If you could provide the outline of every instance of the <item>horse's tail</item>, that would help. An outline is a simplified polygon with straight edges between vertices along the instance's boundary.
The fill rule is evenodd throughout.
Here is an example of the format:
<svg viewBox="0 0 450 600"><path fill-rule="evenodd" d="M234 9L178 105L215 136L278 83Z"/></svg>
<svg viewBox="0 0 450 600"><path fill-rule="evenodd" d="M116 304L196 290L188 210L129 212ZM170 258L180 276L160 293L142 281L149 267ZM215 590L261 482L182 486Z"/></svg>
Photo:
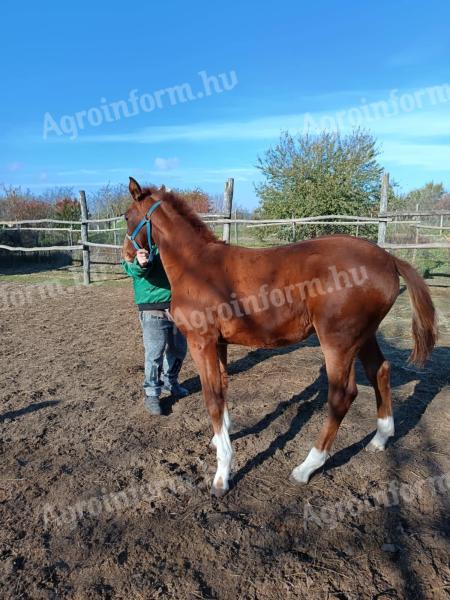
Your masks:
<svg viewBox="0 0 450 600"><path fill-rule="evenodd" d="M397 271L404 279L409 293L413 312L412 323L412 332L414 340L414 348L409 358L409 361L418 365L423 366L433 349L436 343L438 335L436 312L428 287L421 275L407 262L396 257L393 257Z"/></svg>

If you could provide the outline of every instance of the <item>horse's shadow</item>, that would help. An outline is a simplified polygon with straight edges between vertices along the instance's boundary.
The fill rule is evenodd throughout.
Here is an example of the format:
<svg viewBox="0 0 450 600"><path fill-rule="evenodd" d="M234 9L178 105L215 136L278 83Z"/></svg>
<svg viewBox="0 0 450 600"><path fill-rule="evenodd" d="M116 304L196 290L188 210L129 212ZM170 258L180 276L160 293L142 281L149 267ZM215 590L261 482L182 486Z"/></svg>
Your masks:
<svg viewBox="0 0 450 600"><path fill-rule="evenodd" d="M250 459L238 472L234 474L231 483L233 487L248 473L274 455L278 450L282 450L288 442L295 438L302 428L309 420L315 411L321 407L326 402L327 396L327 380L325 367L322 365L317 379L298 394L292 396L289 400L279 403L275 409L255 424L249 427L245 427L238 432L230 436L232 441L254 434L260 433L279 417L288 408L297 404L297 411L289 426L287 431L273 439L267 448Z"/></svg>
<svg viewBox="0 0 450 600"><path fill-rule="evenodd" d="M312 335L307 340L284 347L275 349L268 349L264 348L249 351L246 355L230 363L227 370L229 375L234 375L245 372L257 365L277 356L282 356L297 350L302 347L315 347L320 345L316 336ZM194 394L202 390L199 376L197 375L184 381L182 385L188 389L190 394ZM163 412L166 416L171 413L175 404L179 401L179 397L171 396L164 400Z"/></svg>
<svg viewBox="0 0 450 600"><path fill-rule="evenodd" d="M448 515L448 498L443 489L431 487L433 497L431 517L420 503L419 513L414 513L415 503L408 507L403 506L409 501L402 499L397 503L389 504L389 510L380 510L377 525L378 533L371 530L370 519L360 527L355 519L364 517L364 509L351 523L354 515L349 513L342 522L338 518L332 528L340 525L339 538L343 547L363 549L374 556L378 556L383 542L387 541L397 549L390 564L405 583L405 597L418 599L428 597L430 579L422 577L423 570L418 569L416 544L413 538L420 538L422 532L432 532L433 546L436 538L440 538L440 544L446 544L450 534ZM393 450L386 457L386 463L395 469L395 483L409 482L412 453L405 453L401 447L397 453L394 446L420 423L420 441L421 447L432 448L433 438L427 421L420 422L423 415L434 399L450 382L450 347L440 347L435 349L425 371L416 369L406 365L409 352L395 347L379 336L383 352L392 365L392 379L394 414L396 423L396 434L392 442ZM273 440L266 449L251 459L240 469L231 482L232 488L255 467L262 463L295 436L312 415L325 401L327 382L323 367L317 379L301 393L284 402L271 414L280 413L284 406L299 403L298 410L287 431ZM264 549L273 558L292 550L292 533L283 538L281 533L287 516L294 516L297 523L299 512L297 494L280 507L267 510L275 512L266 528L269 533ZM302 538L300 533L302 555L308 560L316 556L318 547L335 548L336 538L327 528L315 529L310 527ZM336 453L318 473L328 471L345 464L369 442L373 435L373 431L350 446ZM426 452L421 455L421 470L432 481L446 473L438 452ZM245 429L236 434L235 439L258 431L266 426L268 415L253 427ZM398 391L401 386L414 383L413 389L406 399L401 399ZM368 384L361 366L357 367L357 382ZM428 552L425 535L421 546ZM382 592L372 597L385 597L387 592ZM320 392L312 398L318 387ZM423 529L419 522L423 519ZM422 475L424 483L428 480Z"/></svg>
<svg viewBox="0 0 450 600"><path fill-rule="evenodd" d="M426 369L422 370L406 366L409 354L408 350L398 349L380 335L379 339L383 352L392 365L392 379L394 415L396 426L396 434L389 444L394 445L416 427L425 411L435 397L450 381L449 361L450 357L450 347L436 347ZM267 448L250 459L233 477L233 485L237 484L245 475L274 455L276 451L284 449L287 443L295 437L312 416L315 410L319 409L326 403L328 386L325 368L323 365L316 380L301 392L282 402L270 413L266 415L255 424L244 428L231 436L232 440L259 433L265 429L283 413L285 409L293 405L298 405L298 410L287 431L273 439ZM358 441L334 454L321 471L327 471L344 465L369 443L375 432L375 429ZM405 400L396 401L395 389L412 382L416 382L413 391ZM358 360L357 375L357 383L369 385L362 368ZM374 425L376 423L374 410Z"/></svg>
<svg viewBox="0 0 450 600"><path fill-rule="evenodd" d="M407 366L409 351L397 348L378 333L379 342L385 356L392 364L391 381L396 432L389 445L394 444L416 427L425 411L434 398L450 381L450 347L439 347L435 349L425 371ZM289 399L280 402L272 412L265 415L255 424L241 428L238 432L232 434L230 439L235 440L251 435L257 435L267 428L291 406L298 405L298 409L286 432L274 438L267 448L253 457L234 475L232 485L236 485L242 478L254 468L262 464L295 437L316 411L326 403L328 385L325 367L322 366L316 380L300 392ZM228 373L232 375L242 373L267 360L290 353L304 347L317 347L319 344L316 336L311 336L306 341L278 349L265 349L251 350L248 354L229 364ZM321 472L327 471L344 465L369 443L375 432L374 430L349 446L335 453L327 462ZM413 392L404 401L396 402L395 389L414 381L416 382ZM201 390L199 376L191 378L183 383L192 394ZM361 365L357 362L357 384L370 385L366 378ZM177 399L168 397L165 410L170 412ZM377 423L374 409L374 425Z"/></svg>
<svg viewBox="0 0 450 600"><path fill-rule="evenodd" d="M393 406L396 432L394 437L390 440L389 445L394 445L415 428L429 405L440 391L446 386L450 384L450 371L448 367L450 363L450 347L439 347L434 350L426 369L422 370L406 366L409 355L409 350L401 350L393 346L385 339L379 336L383 352L391 364L391 384L393 391ZM324 467L324 471L343 466L354 456L369 443L375 431L334 454ZM412 392L404 401L397 401L395 389L414 381L416 382ZM357 368L357 375L358 383L367 383L361 369Z"/></svg>

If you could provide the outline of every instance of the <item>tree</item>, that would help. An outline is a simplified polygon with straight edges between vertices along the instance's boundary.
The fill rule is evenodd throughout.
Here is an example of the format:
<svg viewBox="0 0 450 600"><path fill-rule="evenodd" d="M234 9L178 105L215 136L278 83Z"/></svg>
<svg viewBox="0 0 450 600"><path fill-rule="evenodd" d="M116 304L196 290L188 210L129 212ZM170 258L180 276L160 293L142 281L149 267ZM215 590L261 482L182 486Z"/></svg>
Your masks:
<svg viewBox="0 0 450 600"><path fill-rule="evenodd" d="M211 210L212 202L210 196L205 192L198 188L191 189L178 189L173 191L182 198L195 210L200 213L207 213Z"/></svg>
<svg viewBox="0 0 450 600"><path fill-rule="evenodd" d="M411 191L405 197L405 207L415 211L417 207L419 211L428 211L439 210L438 205L439 207L441 201L445 194L445 190L442 183L429 182L422 187ZM445 210L442 207L441 210Z"/></svg>
<svg viewBox="0 0 450 600"><path fill-rule="evenodd" d="M119 184L115 185L107 184L99 189L95 194L93 200L93 205L98 216L102 215L103 217L119 216L125 213L131 202L131 198L128 190L128 186L124 184Z"/></svg>
<svg viewBox="0 0 450 600"><path fill-rule="evenodd" d="M449 211L450 209L450 193L446 192L440 197L436 205L436 209L440 211Z"/></svg>
<svg viewBox="0 0 450 600"><path fill-rule="evenodd" d="M73 187L67 186L55 186L45 190L38 196L40 200L47 202L49 204L55 204L59 201L66 198L74 199L75 195Z"/></svg>
<svg viewBox="0 0 450 600"><path fill-rule="evenodd" d="M55 205L55 218L57 219L71 221L77 221L81 220L81 209L80 204L77 200L69 198L64 198L64 199L57 201Z"/></svg>
<svg viewBox="0 0 450 600"><path fill-rule="evenodd" d="M287 132L283 133L277 145L266 152L263 157L259 157L257 166L265 177L266 181L255 188L260 198L259 216L266 218L284 218L317 216L329 214L368 215L378 212L380 189L380 180L382 169L377 160L376 140L369 134L360 131L356 131L351 134L343 137L335 133L323 133L317 136L307 134L294 137ZM335 231L337 227L327 226L300 229L308 235ZM285 237L292 240L292 233L285 228Z"/></svg>
<svg viewBox="0 0 450 600"><path fill-rule="evenodd" d="M118 216L126 212L131 202L131 200L127 186L122 184L116 185L107 185L100 188L94 196L94 202L95 209L98 215L111 216ZM198 212L205 213L209 212L211 204L210 196L205 192L197 187L193 189L174 189L173 192L179 195ZM156 187L147 182L146 187Z"/></svg>
<svg viewBox="0 0 450 600"><path fill-rule="evenodd" d="M23 191L20 187L4 187L0 192L0 217L5 220L9 220L13 221L30 219L31 220L47 218L51 216L53 211L53 206L49 203L41 198L33 195L30 190Z"/></svg>

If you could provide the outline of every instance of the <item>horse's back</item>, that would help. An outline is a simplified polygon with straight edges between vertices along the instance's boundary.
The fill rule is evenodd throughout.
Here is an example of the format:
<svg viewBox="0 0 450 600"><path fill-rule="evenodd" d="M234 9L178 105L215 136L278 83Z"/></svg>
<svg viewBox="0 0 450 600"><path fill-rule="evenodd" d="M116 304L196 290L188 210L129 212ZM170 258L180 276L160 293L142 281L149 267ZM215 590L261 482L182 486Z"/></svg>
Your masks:
<svg viewBox="0 0 450 600"><path fill-rule="evenodd" d="M286 281L306 282L319 278L328 283L329 276L344 271L350 273L355 269L366 270L373 286L394 292L398 278L393 259L386 251L368 240L344 235L331 235L270 248L255 249L236 246L222 246L222 252L226 253L224 260L227 272L242 282L246 282L250 285L267 283L271 285L279 285Z"/></svg>

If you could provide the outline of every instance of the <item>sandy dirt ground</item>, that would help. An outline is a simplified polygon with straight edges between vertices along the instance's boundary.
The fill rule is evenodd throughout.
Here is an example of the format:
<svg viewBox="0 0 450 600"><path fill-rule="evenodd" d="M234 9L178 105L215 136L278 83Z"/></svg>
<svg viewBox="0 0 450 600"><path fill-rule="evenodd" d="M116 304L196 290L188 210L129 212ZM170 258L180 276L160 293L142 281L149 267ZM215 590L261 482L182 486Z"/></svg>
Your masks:
<svg viewBox="0 0 450 600"><path fill-rule="evenodd" d="M376 415L374 393L359 371L359 395L338 434L332 458L305 488L287 482L291 469L305 458L326 415L326 381L322 353L314 337L299 346L273 351L231 347L229 404L234 422L234 474L231 492L220 501L210 497L209 489L215 465L214 451L208 446L212 431L202 401L198 377L190 357L185 362L181 379L192 393L185 399L166 398L163 417L149 417L142 406L143 349L129 281L110 286L63 288L51 297L35 285L1 283L0 445L1 449L0 494L0 597L4 599L217 599L221 600L443 598L450 597L449 542L450 478L440 477L450 472L450 372L450 291L436 286L432 293L442 316L442 333L438 348L424 371L407 366L411 318L407 294L401 296L379 332L383 348L392 365L397 436L384 453L372 454L364 450L374 431Z"/></svg>

